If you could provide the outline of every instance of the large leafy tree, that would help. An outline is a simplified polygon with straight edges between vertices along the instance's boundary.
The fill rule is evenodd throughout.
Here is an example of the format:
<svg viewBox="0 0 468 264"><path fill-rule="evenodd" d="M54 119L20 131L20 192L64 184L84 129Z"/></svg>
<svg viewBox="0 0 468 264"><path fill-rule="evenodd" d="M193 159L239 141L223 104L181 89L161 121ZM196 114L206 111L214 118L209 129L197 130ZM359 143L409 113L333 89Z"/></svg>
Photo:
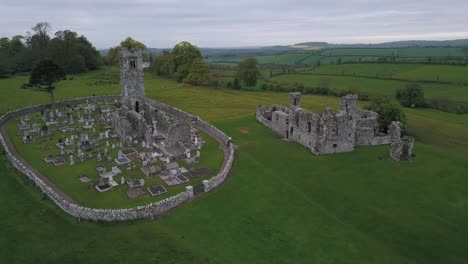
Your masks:
<svg viewBox="0 0 468 264"><path fill-rule="evenodd" d="M414 83L409 83L404 87L397 90L395 96L396 98L401 104L402 105L406 107L424 107L426 104L424 96L424 91L421 85Z"/></svg>
<svg viewBox="0 0 468 264"><path fill-rule="evenodd" d="M250 58L245 59L238 64L238 68L237 77L242 81L243 81L246 86L255 86L257 82L260 73L258 67L258 63L256 59L252 57Z"/></svg>
<svg viewBox="0 0 468 264"><path fill-rule="evenodd" d="M192 84L201 82L202 83L208 83L209 79L207 75L209 74L209 69L204 62L200 51L197 47L188 42L184 41L174 46L174 48L169 52L164 52L154 58L152 66L152 71L156 74L166 76L180 82L184 81ZM195 69L196 65L202 67L201 69ZM192 74L187 80L187 78L190 73Z"/></svg>
<svg viewBox="0 0 468 264"><path fill-rule="evenodd" d="M163 53L155 57L153 61L152 60L151 70L154 74L158 75L167 76L169 77L171 73L172 56L171 52L167 51L163 51Z"/></svg>
<svg viewBox="0 0 468 264"><path fill-rule="evenodd" d="M384 132L387 132L390 125L393 121L399 121L401 122L403 130L406 126L406 117L400 104L389 97L374 97L371 102L366 108L367 109L376 112L378 115L378 121L380 129Z"/></svg>
<svg viewBox="0 0 468 264"><path fill-rule="evenodd" d="M66 30L62 31L55 32L55 37L50 41L49 48L51 58L58 64L68 73L76 73L96 69L100 62L100 57L98 52L88 40L84 36L80 36L75 32Z"/></svg>
<svg viewBox="0 0 468 264"><path fill-rule="evenodd" d="M65 71L57 64L53 60L49 59L43 59L34 67L30 75L29 83L24 86L27 88L31 88L37 90L46 92L50 95L52 106L55 109L55 99L54 92L59 83L66 78Z"/></svg>
<svg viewBox="0 0 468 264"><path fill-rule="evenodd" d="M175 46L172 51L171 62L172 70L172 74L174 79L179 82L183 81L188 75L193 62L197 59L202 59L201 53L199 49L195 46L188 42L184 41L176 45Z"/></svg>
<svg viewBox="0 0 468 264"><path fill-rule="evenodd" d="M142 43L130 37L128 37L120 43L120 47L123 47L128 49L131 50L138 49L136 48L146 49L146 46Z"/></svg>
<svg viewBox="0 0 468 264"><path fill-rule="evenodd" d="M121 47L123 47L129 50L134 50L138 48L144 49L143 50L143 61L148 61L150 56L149 51L148 53L147 48L142 42L132 39L134 38L128 37L126 39L121 42L119 46L114 47L110 48L107 54L103 59L104 63L107 65L112 65L114 66L119 65L120 59L120 54L119 52Z"/></svg>
<svg viewBox="0 0 468 264"><path fill-rule="evenodd" d="M194 60L187 76L184 80L184 82L193 85L206 86L210 85L211 81L210 70L207 64L200 58L198 58Z"/></svg>

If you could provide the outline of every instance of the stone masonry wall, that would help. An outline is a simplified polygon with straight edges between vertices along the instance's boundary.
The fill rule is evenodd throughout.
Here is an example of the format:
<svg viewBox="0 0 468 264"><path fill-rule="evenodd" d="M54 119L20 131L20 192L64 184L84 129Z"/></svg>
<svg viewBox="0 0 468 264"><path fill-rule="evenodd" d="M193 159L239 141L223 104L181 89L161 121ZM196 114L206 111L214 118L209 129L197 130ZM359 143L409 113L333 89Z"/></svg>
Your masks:
<svg viewBox="0 0 468 264"><path fill-rule="evenodd" d="M86 207L72 203L64 199L16 157L12 154L5 141L2 134L0 134L0 141L5 151L7 157L15 168L16 168L34 182L54 203L68 214L76 218L81 219L97 221L114 222L156 217L173 208L194 197L193 189L191 186L187 186L185 191L163 200L145 205L127 209L98 209ZM225 142L228 146L228 156L227 161L221 169L218 174L205 182L208 187L204 191L208 191L218 186L226 179L230 172L233 164L235 153L234 147L230 142L230 138L220 130L192 115L186 113L180 110L150 99L146 99L146 102L161 110L169 112L173 115L192 123L195 126L203 130L220 141ZM0 126L5 125L10 119L43 110L49 105L37 105L9 112L0 117ZM93 100L97 101L110 100L114 100L120 98L119 96L101 96L99 97L89 97L57 102L57 106L64 106L68 104L77 104Z"/></svg>

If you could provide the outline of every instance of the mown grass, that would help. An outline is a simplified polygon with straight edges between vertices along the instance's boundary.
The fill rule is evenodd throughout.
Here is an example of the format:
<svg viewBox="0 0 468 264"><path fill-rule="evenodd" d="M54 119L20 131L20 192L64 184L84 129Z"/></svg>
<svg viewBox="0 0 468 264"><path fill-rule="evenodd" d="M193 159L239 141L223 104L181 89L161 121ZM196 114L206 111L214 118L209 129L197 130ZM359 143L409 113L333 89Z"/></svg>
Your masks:
<svg viewBox="0 0 468 264"><path fill-rule="evenodd" d="M418 138L416 145L416 159L412 162L395 162L388 160L388 146L358 148L355 152L330 156L313 156L301 145L281 140L256 121L253 114L257 103L268 104L275 103L288 104L287 94L218 90L185 86L163 79L146 75L147 96L176 106L210 121L230 135L238 146L238 156L231 176L221 188L177 209L155 221L115 224L77 223L46 200L3 159L0 168L3 172L0 188L1 215L0 222L6 232L0 237L0 258L6 263L75 263L92 262L109 263L122 262L155 263L396 263L466 263L468 256L466 238L468 234L468 185L466 159L468 152L468 117L427 110L405 110L409 119L409 131ZM319 112L327 106L338 107L338 98L314 96L304 96L300 103L306 108ZM76 86L75 95L84 95L93 91L88 87ZM16 103L2 98L2 106ZM2 79L0 89L5 89Z"/></svg>

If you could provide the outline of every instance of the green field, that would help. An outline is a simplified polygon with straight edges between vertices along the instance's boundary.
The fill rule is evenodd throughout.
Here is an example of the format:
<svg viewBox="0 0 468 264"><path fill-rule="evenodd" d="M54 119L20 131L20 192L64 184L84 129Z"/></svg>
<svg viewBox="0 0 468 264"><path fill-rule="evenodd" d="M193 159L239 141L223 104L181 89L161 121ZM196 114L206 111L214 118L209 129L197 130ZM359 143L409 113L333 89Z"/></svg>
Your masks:
<svg viewBox="0 0 468 264"><path fill-rule="evenodd" d="M411 48L348 48L332 49L321 52L321 55L330 56L393 56L409 58L420 57L463 57L464 54L461 48L447 48L443 47L439 48L425 48L417 47Z"/></svg>
<svg viewBox="0 0 468 264"><path fill-rule="evenodd" d="M393 59L398 62L407 63L426 63L429 59L439 63L451 63L464 64L464 58L466 55L461 48L455 47L437 47L431 48L413 47L407 48L340 48L309 51L303 51L283 53L268 55L258 55L252 54L247 56L256 58L261 65L316 65L319 61L321 65L330 65L349 62L357 63L362 61L370 63L375 62L382 58L386 58L387 62ZM245 59L247 55L236 57L211 57L205 61L209 63L221 63L228 65L231 63L237 63L243 59Z"/></svg>
<svg viewBox="0 0 468 264"><path fill-rule="evenodd" d="M337 76L306 75L304 74L289 74L276 76L272 79L277 81L290 84L299 83L307 87L319 87L320 79L326 79L330 81L330 88L340 90L355 90L373 95L379 95L394 96L397 89L404 87L409 82L394 80L382 80L363 77ZM453 101L468 102L468 86L464 85L456 84L421 83L426 98L431 99L441 98L453 100Z"/></svg>
<svg viewBox="0 0 468 264"><path fill-rule="evenodd" d="M357 76L362 76L380 78L390 78L415 81L447 82L468 84L468 67L464 66L433 65L417 64L343 64L341 65L329 65L321 67L299 69L298 71L307 73L320 74L346 75Z"/></svg>
<svg viewBox="0 0 468 264"><path fill-rule="evenodd" d="M255 104L288 103L288 96L282 93L265 93L191 87L156 77L145 75L147 96L170 104L208 120L231 136L238 147L238 156L231 176L221 188L175 210L155 221L139 221L130 223L110 224L79 222L66 215L39 193L25 177L14 171L2 155L0 166L2 181L0 188L0 222L3 232L0 238L0 259L5 263L358 263L466 263L468 259L468 188L466 158L468 154L468 115L457 115L429 110L405 109L408 117L409 132L417 138L415 161L398 163L388 160L388 146L358 148L355 152L329 156L313 156L303 146L281 140L254 120ZM115 76L115 70L102 70L78 76L59 89L57 97L61 98L120 92L118 84L85 86L91 79L100 83L100 75ZM23 76L0 80L0 90L11 96L0 98L2 111L34 103L47 102L47 97L34 92L21 90L13 84L24 82ZM315 96L304 96L301 103L305 108L320 112L327 106L338 107L338 98Z"/></svg>

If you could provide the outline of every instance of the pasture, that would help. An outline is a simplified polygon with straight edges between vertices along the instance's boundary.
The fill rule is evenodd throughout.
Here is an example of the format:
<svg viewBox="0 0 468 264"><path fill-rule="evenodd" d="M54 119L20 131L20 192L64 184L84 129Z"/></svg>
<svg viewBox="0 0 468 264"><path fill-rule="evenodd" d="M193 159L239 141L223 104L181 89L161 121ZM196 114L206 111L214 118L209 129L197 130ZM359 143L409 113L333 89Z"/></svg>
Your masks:
<svg viewBox="0 0 468 264"><path fill-rule="evenodd" d="M79 222L67 216L37 191L26 178L15 171L2 155L0 163L2 182L0 186L0 214L7 217L0 218L4 232L0 238L0 259L6 263L88 263L92 262L109 263L329 263L466 263L468 256L466 238L468 234L468 184L466 160L468 153L468 116L451 114L430 110L406 109L410 133L418 139L415 147L416 157L413 162L399 163L388 160L388 146L358 148L355 152L330 156L313 156L303 146L281 140L254 120L255 105L277 103L286 105L289 99L285 93L253 92L193 87L146 74L145 78L146 96L175 106L211 122L231 136L238 147L238 157L231 176L221 188L175 210L155 221L139 221L130 223L110 224ZM116 69L104 69L96 72L75 76L58 89L56 98L61 99L97 94L120 93ZM19 88L25 76L0 80L0 92L9 95L0 97L1 112L30 104L48 102L48 95ZM301 101L302 107L315 111L321 111L327 106L338 107L338 98L305 95Z"/></svg>
<svg viewBox="0 0 468 264"><path fill-rule="evenodd" d="M302 84L306 87L320 87L320 83L326 80L329 84L329 88L339 90L351 90L361 92L372 95L377 95L394 96L397 89L404 87L408 83L407 81L391 80L385 80L363 77L339 76L330 76L303 74L289 74L285 75L274 76L273 80L289 84L291 88L296 84ZM468 102L468 86L459 84L421 83L425 93L425 97L429 99L443 98L461 102Z"/></svg>

